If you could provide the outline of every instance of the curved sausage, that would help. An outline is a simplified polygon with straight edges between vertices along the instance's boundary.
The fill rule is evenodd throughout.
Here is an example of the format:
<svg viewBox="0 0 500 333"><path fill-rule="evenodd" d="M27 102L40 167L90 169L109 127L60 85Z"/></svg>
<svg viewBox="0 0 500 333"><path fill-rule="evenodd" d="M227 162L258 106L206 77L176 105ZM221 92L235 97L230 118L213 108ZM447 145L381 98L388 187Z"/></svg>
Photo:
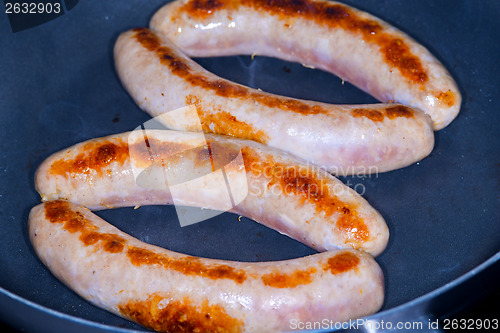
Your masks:
<svg viewBox="0 0 500 333"><path fill-rule="evenodd" d="M384 102L396 102L423 110L432 118L436 130L444 128L456 117L460 109L461 95L452 77L439 61L425 48L407 35L383 21L367 13L337 2L320 0L280 0L276 1L258 0L178 0L163 6L153 17L150 23L151 28L164 34L189 56L198 57L246 54L259 54L288 60L319 68L335 74Z"/></svg>
<svg viewBox="0 0 500 333"><path fill-rule="evenodd" d="M75 292L93 304L125 318L135 321L144 326L162 332L266 332L289 331L293 322L318 321L339 322L375 313L382 305L384 296L383 276L380 268L370 255L354 250L339 250L286 261L250 263L199 258L171 251L144 243L122 232L86 209L64 201L52 201L34 207L29 216L29 236L36 253L53 274Z"/></svg>
<svg viewBox="0 0 500 333"><path fill-rule="evenodd" d="M425 157L432 151L434 140L432 125L427 116L420 111L398 104L357 105L341 106L276 96L222 79L210 73L178 51L176 46L167 39L155 34L147 29L135 29L121 34L115 45L114 52L116 68L122 83L138 105L169 128L179 130L200 131L253 140L288 152L324 168L331 173L339 175L377 173L405 167ZM190 106L196 111L184 113L171 111Z"/></svg>
<svg viewBox="0 0 500 333"><path fill-rule="evenodd" d="M174 204L178 206L192 206L233 212L245 216L287 235L319 251L341 248L357 248L376 256L383 251L388 241L389 232L384 220L360 195L326 172L284 153L250 140L239 140L215 135L165 130L139 130L86 141L54 154L40 165L35 174L35 186L44 201L65 199L91 209L160 204Z"/></svg>

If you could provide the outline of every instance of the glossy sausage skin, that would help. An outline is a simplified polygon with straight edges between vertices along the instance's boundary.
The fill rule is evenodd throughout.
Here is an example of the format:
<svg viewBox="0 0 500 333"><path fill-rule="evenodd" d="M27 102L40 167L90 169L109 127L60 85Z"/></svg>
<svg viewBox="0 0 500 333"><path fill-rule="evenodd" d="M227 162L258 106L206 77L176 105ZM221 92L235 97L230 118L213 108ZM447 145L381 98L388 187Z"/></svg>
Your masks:
<svg viewBox="0 0 500 333"><path fill-rule="evenodd" d="M434 138L431 121L423 112L398 104L352 105L333 105L278 96L253 89L220 78L210 73L178 51L177 47L167 39L155 34L147 29L135 29L124 33L117 40L114 51L116 68L123 85L138 105L169 128L179 130L200 131L253 140L288 152L317 165L336 175L363 174L383 172L405 167L425 157L433 150ZM185 113L171 111L191 105L195 112Z"/></svg>
<svg viewBox="0 0 500 333"><path fill-rule="evenodd" d="M190 206L229 211L245 216L287 235L319 251L341 248L356 248L378 256L385 248L390 234L384 220L359 194L326 172L284 153L250 140L239 140L216 135L164 130L134 131L86 141L52 155L39 166L35 176L35 186L44 201L63 199L94 209L174 203L178 206ZM235 205L226 206L229 186Z"/></svg>
<svg viewBox="0 0 500 333"><path fill-rule="evenodd" d="M266 332L289 331L293 321L313 321L330 320L334 323L364 316L376 312L383 303L384 288L382 271L371 256L355 250L339 250L286 261L250 263L200 258L174 252L144 243L120 231L85 208L60 200L43 203L33 208L29 216L29 236L36 253L53 274L75 292L93 304L121 316L160 332Z"/></svg>
<svg viewBox="0 0 500 333"><path fill-rule="evenodd" d="M440 62L425 48L407 35L374 16L343 4L331 1L316 0L179 0L165 5L153 17L150 23L151 28L166 35L187 55L197 57L254 54L270 56L297 62L328 71L337 75L384 102L396 102L423 110L432 118L436 130L446 127L458 114L461 103L461 95L454 80Z"/></svg>

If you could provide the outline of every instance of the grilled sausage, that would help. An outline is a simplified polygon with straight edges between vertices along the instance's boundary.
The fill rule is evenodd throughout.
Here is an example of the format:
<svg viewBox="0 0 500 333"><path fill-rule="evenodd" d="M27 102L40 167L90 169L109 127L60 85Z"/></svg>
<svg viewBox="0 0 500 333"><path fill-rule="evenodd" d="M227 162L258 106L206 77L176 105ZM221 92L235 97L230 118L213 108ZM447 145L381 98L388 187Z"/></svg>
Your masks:
<svg viewBox="0 0 500 333"><path fill-rule="evenodd" d="M446 127L458 114L461 102L461 95L454 80L440 62L425 48L407 35L383 21L367 13L337 2L320 0L281 0L277 1L257 0L178 0L165 5L153 17L150 23L151 28L164 34L189 56L200 57L245 54L259 54L297 62L325 70L337 75L384 102L394 101L423 110L432 118L436 130Z"/></svg>
<svg viewBox="0 0 500 333"><path fill-rule="evenodd" d="M434 139L431 121L423 112L398 104L386 104L341 106L282 97L256 90L222 79L207 71L178 51L177 47L167 39L155 34L147 29L136 29L123 33L117 40L114 51L116 68L122 83L138 105L169 128L178 130L201 131L257 141L293 154L324 168L331 173L339 175L378 173L405 167L425 157L432 151ZM196 112L167 112L187 106L194 108Z"/></svg>
<svg viewBox="0 0 500 333"><path fill-rule="evenodd" d="M29 216L29 236L36 253L53 274L75 292L97 306L160 332L272 332L290 330L293 322L320 321L339 322L371 314L381 307L384 296L382 271L371 256L355 250L339 250L286 261L251 263L199 258L171 251L144 243L122 232L86 209L62 200L43 203L33 208Z"/></svg>
<svg viewBox="0 0 500 333"><path fill-rule="evenodd" d="M91 209L160 204L174 204L178 206L190 206L229 211L248 217L291 237L319 251L341 248L357 248L376 256L383 251L388 241L389 232L384 220L359 194L328 173L287 154L250 140L239 140L221 136L197 133L163 130L139 130L86 141L52 155L39 166L35 176L35 186L44 201L65 199Z"/></svg>

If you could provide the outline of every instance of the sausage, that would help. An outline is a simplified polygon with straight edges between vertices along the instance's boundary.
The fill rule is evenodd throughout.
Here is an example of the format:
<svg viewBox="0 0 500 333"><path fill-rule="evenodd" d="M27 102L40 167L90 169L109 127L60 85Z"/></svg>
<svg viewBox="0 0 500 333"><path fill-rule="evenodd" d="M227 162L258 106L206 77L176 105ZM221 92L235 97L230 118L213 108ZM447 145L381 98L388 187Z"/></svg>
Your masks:
<svg viewBox="0 0 500 333"><path fill-rule="evenodd" d="M390 234L382 216L356 192L325 171L287 154L250 140L240 140L221 136L190 132L144 129L86 141L52 155L41 164L35 174L35 187L44 201L63 199L79 204L93 210L117 207L166 204L200 207L232 212L252 219L291 237L319 251L341 248L356 248L376 256L385 249Z"/></svg>
<svg viewBox="0 0 500 333"><path fill-rule="evenodd" d="M435 131L444 128L458 115L461 103L461 95L455 82L443 65L425 48L407 35L383 21L367 13L337 2L320 0L178 0L165 5L155 14L150 22L150 28L166 35L186 54L193 57L220 56L243 54L257 54L279 58L315 67L335 74L358 87L383 102L395 102L421 109L432 118Z"/></svg>
<svg viewBox="0 0 500 333"><path fill-rule="evenodd" d="M253 140L288 152L317 165L336 175L368 174L388 171L407 166L427 156L433 150L434 138L431 120L421 111L397 104L353 105L334 105L282 97L249 88L215 76L181 53L173 43L145 28L139 28L121 34L115 44L114 55L117 72L124 86L139 106L169 128L179 130L200 131Z"/></svg>
<svg viewBox="0 0 500 333"><path fill-rule="evenodd" d="M364 316L375 312L382 306L384 295L383 272L371 256L356 250L338 250L285 261L249 263L200 258L174 252L144 243L119 230L84 208L62 200L57 200L41 204L33 208L29 216L29 236L36 254L55 276L82 297L97 306L149 328L162 332L264 332L289 331L294 322L318 321L339 322Z"/></svg>

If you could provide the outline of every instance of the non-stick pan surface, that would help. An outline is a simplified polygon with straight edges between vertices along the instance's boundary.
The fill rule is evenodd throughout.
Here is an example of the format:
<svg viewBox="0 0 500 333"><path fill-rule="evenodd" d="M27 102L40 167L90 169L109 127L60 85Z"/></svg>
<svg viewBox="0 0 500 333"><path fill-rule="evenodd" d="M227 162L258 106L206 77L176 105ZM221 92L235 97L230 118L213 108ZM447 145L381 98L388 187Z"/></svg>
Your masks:
<svg viewBox="0 0 500 333"><path fill-rule="evenodd" d="M397 0L348 0L347 3L372 13L402 29L429 49L449 70L457 81L463 96L462 112L450 126L436 133L436 146L431 155L418 163L400 170L367 177L346 177L341 179L360 192L386 219L392 235L387 250L376 259L384 270L386 281L386 300L382 310L389 314L420 297L436 297L451 284L459 285L480 273L499 257L491 259L500 249L499 170L500 78L499 1L493 0ZM112 48L119 33L129 28L147 26L150 17L164 1L81 1L63 15L42 25L13 33L6 14L0 13L0 76L0 224L0 319L22 328L38 317L12 316L10 310L17 307L38 310L54 322L64 319L68 328L82 319L91 321L93 329L114 330L121 328L143 329L138 326L90 305L55 279L36 257L27 237L27 219L30 209L41 201L33 186L34 169L51 153L87 139L132 130L150 118L136 106L120 84L113 65ZM172 207L155 206L104 211L97 213L117 227L147 242L197 256L247 261L281 260L315 253L310 248L247 219L226 213L204 222L181 228ZM215 59L197 59L203 66L221 76L247 85L283 95L334 103L372 103L374 99L330 74L270 58L241 56ZM39 322L41 332L51 322L45 319ZM463 294L464 301L471 295Z"/></svg>

